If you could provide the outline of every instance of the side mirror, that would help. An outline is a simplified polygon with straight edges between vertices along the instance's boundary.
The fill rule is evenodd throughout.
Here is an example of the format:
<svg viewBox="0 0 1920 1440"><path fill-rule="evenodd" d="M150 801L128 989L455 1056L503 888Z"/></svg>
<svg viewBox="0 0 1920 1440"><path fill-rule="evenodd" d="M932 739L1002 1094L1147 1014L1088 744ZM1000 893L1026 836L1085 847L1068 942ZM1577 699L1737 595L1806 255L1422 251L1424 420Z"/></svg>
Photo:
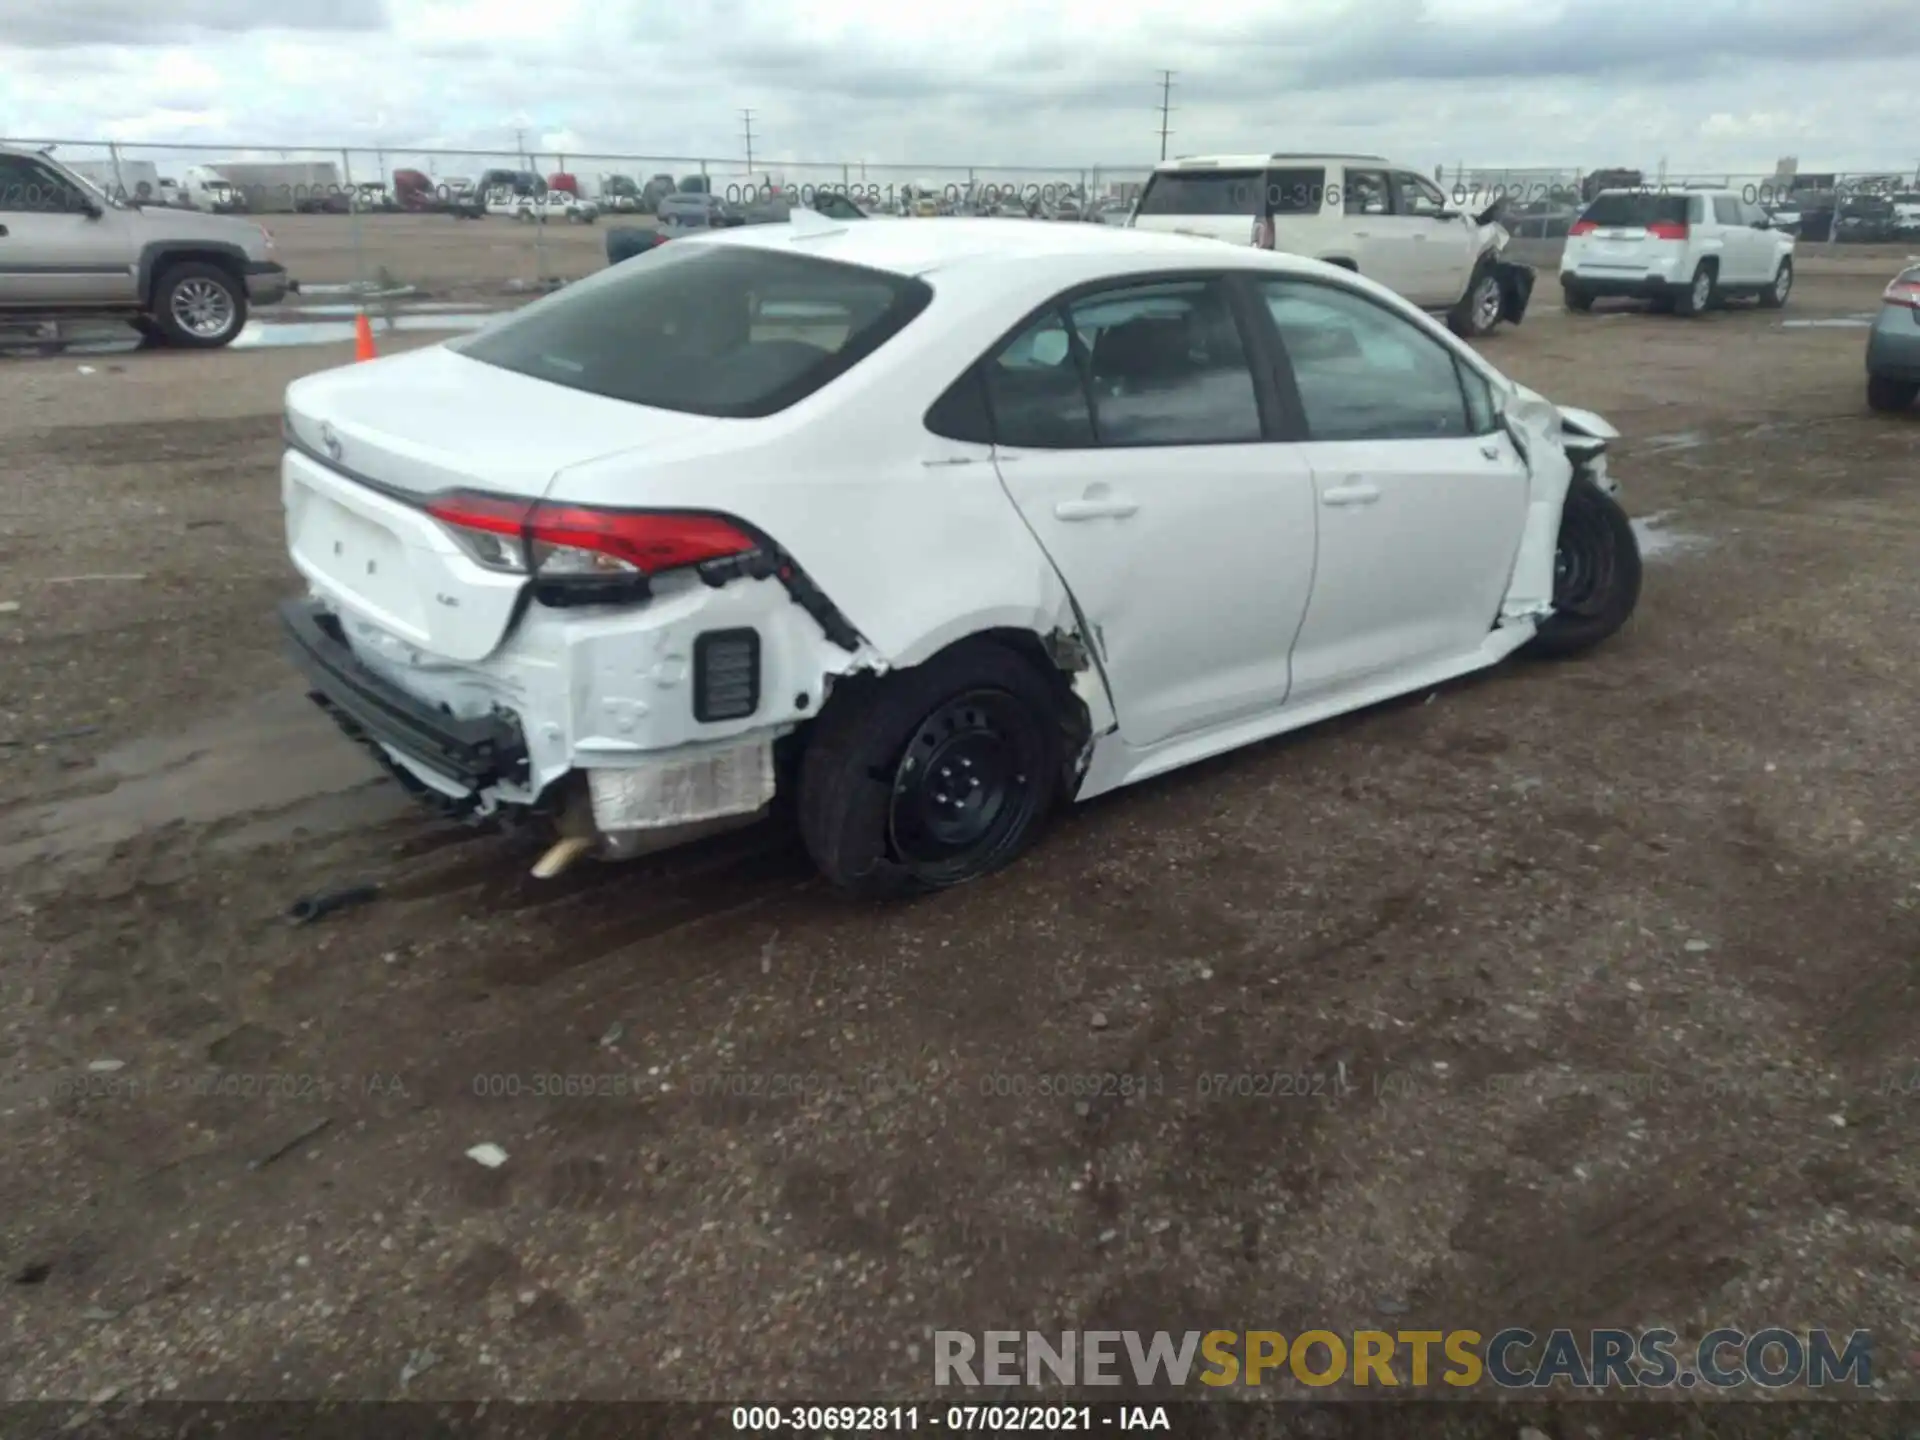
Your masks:
<svg viewBox="0 0 1920 1440"><path fill-rule="evenodd" d="M1460 218L1461 212L1451 208L1445 208L1435 212L1432 218L1445 222L1450 222Z"/></svg>
<svg viewBox="0 0 1920 1440"><path fill-rule="evenodd" d="M1770 218L1765 216L1761 216L1752 222L1752 228L1759 230L1768 230L1772 228L1772 222Z"/></svg>

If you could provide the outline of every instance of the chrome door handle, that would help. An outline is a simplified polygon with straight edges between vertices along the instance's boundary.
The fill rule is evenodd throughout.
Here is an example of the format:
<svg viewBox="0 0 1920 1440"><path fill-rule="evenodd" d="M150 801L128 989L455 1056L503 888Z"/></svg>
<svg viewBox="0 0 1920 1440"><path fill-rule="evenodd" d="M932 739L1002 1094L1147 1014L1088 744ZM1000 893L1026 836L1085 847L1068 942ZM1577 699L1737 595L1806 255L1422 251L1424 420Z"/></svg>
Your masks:
<svg viewBox="0 0 1920 1440"><path fill-rule="evenodd" d="M1082 500L1059 501L1053 508L1057 519L1070 522L1091 520L1101 518L1127 518L1136 513L1139 507L1137 503L1121 499L1093 500Z"/></svg>
<svg viewBox="0 0 1920 1440"><path fill-rule="evenodd" d="M1481 446L1481 453L1487 460L1499 460L1502 456L1501 448L1495 443Z"/></svg>
<svg viewBox="0 0 1920 1440"><path fill-rule="evenodd" d="M1377 486L1364 482L1350 482L1343 485L1328 488L1322 495L1323 503L1330 506L1346 506L1372 504L1380 498L1381 493Z"/></svg>

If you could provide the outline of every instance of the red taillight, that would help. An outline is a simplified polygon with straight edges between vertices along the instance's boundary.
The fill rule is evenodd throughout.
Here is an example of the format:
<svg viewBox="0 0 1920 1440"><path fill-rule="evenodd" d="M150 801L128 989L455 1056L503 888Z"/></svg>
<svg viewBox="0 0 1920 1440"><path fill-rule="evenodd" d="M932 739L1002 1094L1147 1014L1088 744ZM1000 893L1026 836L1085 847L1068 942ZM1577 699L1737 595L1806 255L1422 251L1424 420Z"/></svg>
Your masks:
<svg viewBox="0 0 1920 1440"><path fill-rule="evenodd" d="M535 507L527 528L535 559L534 568L542 573L581 568L579 562L565 555L566 550L627 565L642 574L649 575L755 550L756 542L728 521L711 515L601 510L543 503ZM594 563L585 568L604 572L606 565Z"/></svg>
<svg viewBox="0 0 1920 1440"><path fill-rule="evenodd" d="M1645 226L1648 238L1667 241L1684 241L1688 238L1689 227L1686 222L1655 221Z"/></svg>
<svg viewBox="0 0 1920 1440"><path fill-rule="evenodd" d="M1882 296L1884 304L1914 309L1920 312L1920 278L1908 278L1903 276L1895 279L1886 288Z"/></svg>
<svg viewBox="0 0 1920 1440"><path fill-rule="evenodd" d="M1568 233L1570 238L1583 236L1591 233L1597 229L1596 223L1589 220L1579 220L1570 225Z"/></svg>
<svg viewBox="0 0 1920 1440"><path fill-rule="evenodd" d="M647 576L757 550L759 542L732 523L718 516L694 513L611 510L522 500L464 492L454 492L432 498L425 508L448 529L478 563L499 571L537 574L546 579L573 576L601 578L622 574Z"/></svg>

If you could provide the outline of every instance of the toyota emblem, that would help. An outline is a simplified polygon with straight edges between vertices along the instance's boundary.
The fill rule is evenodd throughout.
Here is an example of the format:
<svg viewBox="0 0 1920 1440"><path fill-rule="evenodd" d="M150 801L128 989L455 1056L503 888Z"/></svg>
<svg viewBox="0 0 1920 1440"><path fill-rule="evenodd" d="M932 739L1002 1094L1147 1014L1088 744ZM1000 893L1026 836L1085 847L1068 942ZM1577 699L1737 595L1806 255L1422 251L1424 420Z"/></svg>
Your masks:
<svg viewBox="0 0 1920 1440"><path fill-rule="evenodd" d="M342 458L343 446L338 436L330 424L322 423L319 433L322 443L329 456L337 462Z"/></svg>

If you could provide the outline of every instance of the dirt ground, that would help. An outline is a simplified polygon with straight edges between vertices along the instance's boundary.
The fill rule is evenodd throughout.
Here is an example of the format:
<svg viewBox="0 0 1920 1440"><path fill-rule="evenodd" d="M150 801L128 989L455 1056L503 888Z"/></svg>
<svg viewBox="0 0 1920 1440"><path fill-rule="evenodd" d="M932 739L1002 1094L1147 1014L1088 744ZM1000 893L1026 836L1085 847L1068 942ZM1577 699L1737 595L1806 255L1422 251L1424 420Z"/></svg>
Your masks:
<svg viewBox="0 0 1920 1440"><path fill-rule="evenodd" d="M1563 665L1523 664L1138 786L1063 817L1030 858L992 880L900 908L858 908L825 891L786 832L760 831L657 860L531 881L527 843L448 828L416 812L309 706L280 654L271 609L295 584L282 552L276 473L280 392L290 378L350 358L342 347L0 362L0 1262L0 1370L7 1398L529 1397L904 1398L931 1393L933 1330L1633 1326L1870 1329L1883 1394L1920 1393L1920 626L1920 419L1866 413L1858 324L1894 267L1887 255L1809 256L1785 317L1743 306L1687 323L1629 307L1570 317L1546 284L1526 325L1485 342L1496 363L1553 398L1599 410L1628 434L1613 463L1650 553L1638 619L1598 653ZM380 224L379 263L420 284L491 283L520 234L433 218ZM278 227L297 276L345 281L340 255L314 218ZM297 929L282 917L298 895L365 880L385 887L376 902ZM1132 1076L1133 1097L1076 1094L1076 1077ZM593 269L600 231L559 233L567 259ZM464 1155L482 1142L508 1153L492 1170ZM406 251L401 230L449 236Z"/></svg>

